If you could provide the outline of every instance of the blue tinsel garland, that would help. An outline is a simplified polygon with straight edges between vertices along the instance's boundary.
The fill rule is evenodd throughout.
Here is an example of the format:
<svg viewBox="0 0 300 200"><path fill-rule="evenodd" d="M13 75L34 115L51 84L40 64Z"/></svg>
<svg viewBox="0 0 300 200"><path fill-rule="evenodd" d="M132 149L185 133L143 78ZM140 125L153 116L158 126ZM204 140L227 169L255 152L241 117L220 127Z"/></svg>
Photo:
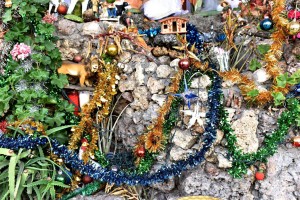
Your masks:
<svg viewBox="0 0 300 200"><path fill-rule="evenodd" d="M202 149L193 155L189 156L186 160L181 160L168 166L164 166L155 173L148 173L140 175L131 175L121 171L113 171L107 168L103 168L99 166L96 166L91 163L84 164L83 161L78 158L78 154L70 150L65 146L60 144L55 140L51 140L51 151L64 160L64 162L72 168L80 171L80 173L88 175L96 180L111 183L118 185L124 184L131 185L150 185L155 183L162 182L174 176L178 175L189 168L199 165L205 158L205 154L210 148L216 138L216 131L219 121L220 97L222 93L221 88L221 79L214 71L214 78L212 87L208 94L209 100L208 102L209 110L207 114L207 124L202 142L203 146ZM46 138L34 138L30 136L25 136L14 138L9 138L4 135L0 135L0 147L16 150L21 148L28 149L33 149L39 146L47 145L48 139ZM203 42L198 31L196 30L195 26L188 24L188 28L187 39L190 44L195 44L195 45L201 53L203 46Z"/></svg>

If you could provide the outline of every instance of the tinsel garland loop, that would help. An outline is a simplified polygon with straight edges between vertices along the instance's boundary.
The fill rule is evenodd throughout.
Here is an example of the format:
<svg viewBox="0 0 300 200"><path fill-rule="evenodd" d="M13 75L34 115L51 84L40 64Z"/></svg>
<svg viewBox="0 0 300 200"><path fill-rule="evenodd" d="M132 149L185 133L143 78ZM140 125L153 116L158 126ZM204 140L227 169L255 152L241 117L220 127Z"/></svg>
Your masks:
<svg viewBox="0 0 300 200"><path fill-rule="evenodd" d="M232 176L236 178L240 178L244 174L246 173L249 166L254 164L257 162L266 162L267 158L275 154L277 150L278 146L284 139L291 125L296 123L296 119L300 114L300 105L298 100L294 98L288 100L288 110L284 111L279 118L277 122L278 126L277 130L273 131L272 134L267 134L263 143L263 147L260 148L257 152L253 153L243 153L241 149L236 146L237 138L230 124L227 119L228 114L226 112L223 107L220 109L221 115L220 130L223 131L227 140L227 147L229 154L229 156L233 158L232 167L229 172Z"/></svg>

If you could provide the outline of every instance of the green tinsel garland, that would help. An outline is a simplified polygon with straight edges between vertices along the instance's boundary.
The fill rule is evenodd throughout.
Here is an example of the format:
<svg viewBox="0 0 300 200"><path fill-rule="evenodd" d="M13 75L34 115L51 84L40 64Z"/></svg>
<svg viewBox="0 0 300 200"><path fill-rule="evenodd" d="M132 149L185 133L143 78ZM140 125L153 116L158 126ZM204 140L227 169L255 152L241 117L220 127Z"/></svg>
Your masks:
<svg viewBox="0 0 300 200"><path fill-rule="evenodd" d="M253 153L243 153L241 149L236 146L237 138L230 124L227 119L228 115L225 110L224 107L220 109L221 115L221 119L220 128L224 133L227 140L227 146L229 154L233 159L232 163L232 167L228 172L235 178L241 178L244 173L245 175L249 166L257 162L267 162L267 158L273 155L277 152L278 146L284 139L291 125L296 123L296 119L300 114L300 105L298 100L294 98L287 100L288 106L287 105L288 110L284 111L279 118L277 123L279 128L269 135L266 135L263 143L263 147L258 150L257 152Z"/></svg>
<svg viewBox="0 0 300 200"><path fill-rule="evenodd" d="M62 200L67 200L74 197L78 195L89 196L93 194L98 191L102 183L98 181L95 181L89 184L85 185L85 187L81 188L78 189L71 192L66 195L65 195L61 198L59 199Z"/></svg>

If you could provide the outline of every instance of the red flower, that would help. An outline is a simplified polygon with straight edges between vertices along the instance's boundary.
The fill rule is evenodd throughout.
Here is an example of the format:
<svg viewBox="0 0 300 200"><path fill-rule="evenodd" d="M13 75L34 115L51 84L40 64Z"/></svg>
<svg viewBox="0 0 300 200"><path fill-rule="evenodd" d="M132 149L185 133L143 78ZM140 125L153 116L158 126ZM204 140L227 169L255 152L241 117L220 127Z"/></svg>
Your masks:
<svg viewBox="0 0 300 200"><path fill-rule="evenodd" d="M290 10L288 13L288 18L291 19L296 19L294 18L299 19L300 19L300 11Z"/></svg>
<svg viewBox="0 0 300 200"><path fill-rule="evenodd" d="M0 130L3 134L4 133L8 130L6 129L8 124L7 123L6 121L2 121L1 123L0 121Z"/></svg>

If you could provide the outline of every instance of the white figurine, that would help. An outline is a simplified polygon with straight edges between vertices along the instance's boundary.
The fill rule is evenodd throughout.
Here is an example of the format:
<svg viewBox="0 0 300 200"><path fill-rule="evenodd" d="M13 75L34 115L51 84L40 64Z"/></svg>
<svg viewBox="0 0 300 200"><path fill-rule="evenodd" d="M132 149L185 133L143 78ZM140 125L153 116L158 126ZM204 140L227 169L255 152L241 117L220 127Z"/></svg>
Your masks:
<svg viewBox="0 0 300 200"><path fill-rule="evenodd" d="M50 14L53 7L54 5L55 7L54 11L56 14L57 10L58 6L59 6L60 2L59 0L50 0L49 5L49 11L48 9L49 14ZM61 3L64 3L64 0L61 0Z"/></svg>
<svg viewBox="0 0 300 200"><path fill-rule="evenodd" d="M74 9L76 4L79 0L71 0L68 10L68 12L66 13L70 14L72 13ZM87 9L89 0L83 0L82 3L82 15Z"/></svg>

